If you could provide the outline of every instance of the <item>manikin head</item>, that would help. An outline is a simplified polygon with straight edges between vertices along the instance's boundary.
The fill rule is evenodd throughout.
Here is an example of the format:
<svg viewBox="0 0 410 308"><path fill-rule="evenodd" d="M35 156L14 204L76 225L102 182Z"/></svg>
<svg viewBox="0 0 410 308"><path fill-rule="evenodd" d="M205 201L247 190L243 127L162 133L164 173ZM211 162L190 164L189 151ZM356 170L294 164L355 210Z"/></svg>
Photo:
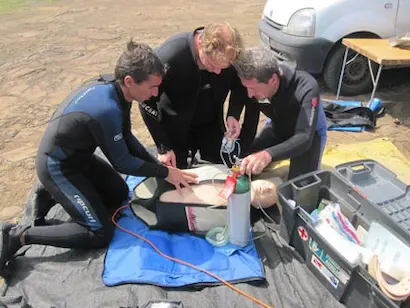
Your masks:
<svg viewBox="0 0 410 308"><path fill-rule="evenodd" d="M276 185L270 181L264 180L256 180L251 183L252 187L251 194L251 203L254 207L258 208L260 207L265 208L269 207L273 205L277 202L278 197L277 196L277 192Z"/></svg>

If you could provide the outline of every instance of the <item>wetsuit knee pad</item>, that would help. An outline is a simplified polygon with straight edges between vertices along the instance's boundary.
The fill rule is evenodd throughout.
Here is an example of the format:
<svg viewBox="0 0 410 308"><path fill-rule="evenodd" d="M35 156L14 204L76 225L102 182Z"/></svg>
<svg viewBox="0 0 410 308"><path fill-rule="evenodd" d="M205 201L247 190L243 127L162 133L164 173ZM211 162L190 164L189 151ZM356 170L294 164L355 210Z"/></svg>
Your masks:
<svg viewBox="0 0 410 308"><path fill-rule="evenodd" d="M113 236L114 231L114 227L110 227L104 227L94 231L89 231L93 233L93 240L90 241L90 246L96 248L103 248L107 247L111 240Z"/></svg>

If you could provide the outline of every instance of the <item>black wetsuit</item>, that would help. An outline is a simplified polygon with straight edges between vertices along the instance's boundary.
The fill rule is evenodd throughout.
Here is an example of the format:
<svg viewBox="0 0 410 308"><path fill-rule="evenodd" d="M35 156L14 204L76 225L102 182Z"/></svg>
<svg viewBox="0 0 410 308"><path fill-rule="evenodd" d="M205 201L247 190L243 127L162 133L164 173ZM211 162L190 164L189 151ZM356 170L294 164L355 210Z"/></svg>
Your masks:
<svg viewBox="0 0 410 308"><path fill-rule="evenodd" d="M233 66L223 69L220 74L211 73L199 68L194 46L194 34L203 28L199 28L194 31L176 34L170 37L156 49L157 56L168 66L167 73L162 82L159 95L139 105L142 116L153 138L160 153L171 149L176 153L177 166L181 168L187 168L187 159L189 150L195 151L199 150L202 159L215 163L221 163L220 150L225 130L224 119L224 103L230 92L228 115L234 114L237 119L245 106L252 100L247 95L246 88L243 87ZM248 148L256 132L256 128L249 121L245 110L244 122L240 137L242 149Z"/></svg>
<svg viewBox="0 0 410 308"><path fill-rule="evenodd" d="M129 193L126 183L118 172L130 175L164 178L168 176L168 169L157 162L131 133L130 112L131 104L125 100L119 84L108 82L92 82L70 94L60 105L51 119L43 137L36 158L36 170L40 181L55 200L62 205L74 221L56 225L29 228L25 233L25 244L40 244L74 248L79 247L103 247L110 241L114 228L110 218L116 208L128 201ZM100 147L110 164L94 154L96 147Z"/></svg>
<svg viewBox="0 0 410 308"><path fill-rule="evenodd" d="M263 150L267 150L270 154L273 162L285 159L291 158L289 174L288 178L291 179L299 175L307 173L318 169L326 142L327 136L327 128L326 119L320 99L320 89L316 81L312 76L305 72L294 69L285 65L282 65L283 76L280 77L280 82L279 89L272 98L265 102L256 102L249 106L255 113L253 122L257 125L259 118L259 112L264 113L270 120L258 136L254 140L251 147L250 153L254 153Z"/></svg>

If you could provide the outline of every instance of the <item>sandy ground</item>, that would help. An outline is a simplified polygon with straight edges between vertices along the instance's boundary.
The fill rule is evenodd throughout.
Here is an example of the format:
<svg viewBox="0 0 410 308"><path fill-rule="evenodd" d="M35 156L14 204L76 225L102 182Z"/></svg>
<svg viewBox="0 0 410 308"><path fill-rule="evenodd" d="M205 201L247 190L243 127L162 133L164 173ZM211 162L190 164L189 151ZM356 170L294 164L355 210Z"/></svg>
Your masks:
<svg viewBox="0 0 410 308"><path fill-rule="evenodd" d="M155 47L171 34L181 31L191 31L197 26L216 21L228 21L240 30L247 44L258 44L257 24L262 12L264 1L230 0L221 1L213 0L176 0L168 2L161 0L140 1L110 0L69 1L63 0L24 8L18 11L0 15L0 200L0 219L7 219L22 213L29 188L35 180L34 159L39 142L48 120L62 99L86 79L102 72L111 72L119 55L130 38L147 43ZM388 107L388 114L378 121L378 129L372 133L330 133L329 145L339 142L351 143L383 136L390 138L406 156L410 157L409 130L410 121L407 116L410 112L409 103L410 92L409 71L388 72L382 76L384 82L378 95ZM134 132L145 145L152 145L152 140L134 106L133 123ZM396 116L402 121L401 125L393 124ZM324 97L332 98L324 89ZM355 99L368 99L367 95Z"/></svg>

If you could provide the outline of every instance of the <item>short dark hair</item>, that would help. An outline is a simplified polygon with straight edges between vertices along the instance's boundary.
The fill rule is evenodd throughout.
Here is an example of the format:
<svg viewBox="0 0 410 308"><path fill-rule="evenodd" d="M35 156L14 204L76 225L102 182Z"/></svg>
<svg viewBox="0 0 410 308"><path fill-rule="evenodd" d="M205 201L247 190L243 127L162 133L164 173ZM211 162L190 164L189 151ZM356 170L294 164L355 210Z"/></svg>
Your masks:
<svg viewBox="0 0 410 308"><path fill-rule="evenodd" d="M155 53L153 49L144 43L135 43L132 39L128 42L126 51L120 56L116 64L115 71L115 75L116 81L123 85L124 81L124 78L128 75L132 77L136 83L140 83L146 80L153 74L163 76L165 75L165 69L164 65Z"/></svg>
<svg viewBox="0 0 410 308"><path fill-rule="evenodd" d="M249 47L244 50L241 55L234 64L240 78L248 80L255 79L261 83L267 83L270 78L275 74L280 75L280 70L277 59L274 53L269 49L263 46L256 46L254 47Z"/></svg>

